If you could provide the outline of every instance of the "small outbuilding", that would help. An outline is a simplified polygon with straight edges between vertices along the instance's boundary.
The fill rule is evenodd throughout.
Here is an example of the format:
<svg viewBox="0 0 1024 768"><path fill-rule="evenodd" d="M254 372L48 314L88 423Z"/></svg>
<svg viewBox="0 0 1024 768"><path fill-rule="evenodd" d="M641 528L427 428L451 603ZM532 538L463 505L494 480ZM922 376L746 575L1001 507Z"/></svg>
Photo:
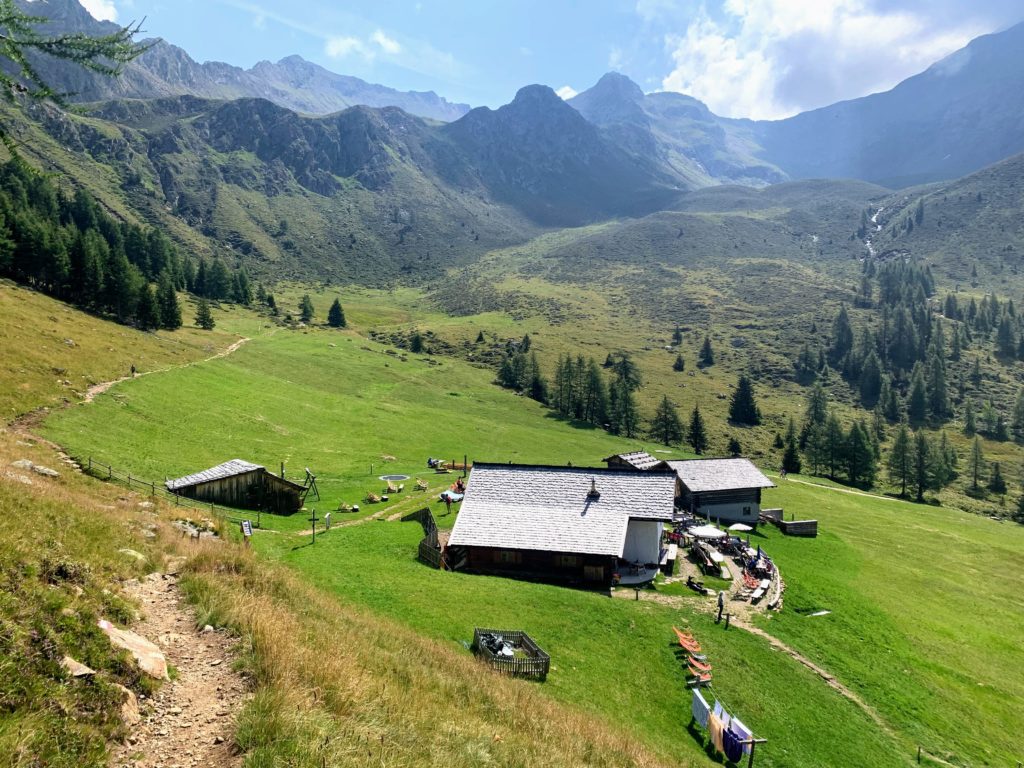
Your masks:
<svg viewBox="0 0 1024 768"><path fill-rule="evenodd" d="M634 470L474 463L462 505L444 556L453 569L523 578L580 583L607 588L617 579L624 584L652 581L669 549L663 544L664 524L672 521L676 481L675 474L664 469L639 472Z"/></svg>
<svg viewBox="0 0 1024 768"><path fill-rule="evenodd" d="M657 458L645 451L635 451L635 452L616 454L603 459L609 468L636 470L644 471L664 466L663 460Z"/></svg>
<svg viewBox="0 0 1024 768"><path fill-rule="evenodd" d="M750 460L743 458L723 459L670 460L664 463L676 472L679 483L677 506L689 513L724 523L741 522L755 527L759 519L762 489L776 486Z"/></svg>
<svg viewBox="0 0 1024 768"><path fill-rule="evenodd" d="M165 485L169 492L190 498L236 508L265 510L288 515L302 507L308 487L275 475L267 471L265 467L239 459L233 459L217 466L183 477L166 481Z"/></svg>

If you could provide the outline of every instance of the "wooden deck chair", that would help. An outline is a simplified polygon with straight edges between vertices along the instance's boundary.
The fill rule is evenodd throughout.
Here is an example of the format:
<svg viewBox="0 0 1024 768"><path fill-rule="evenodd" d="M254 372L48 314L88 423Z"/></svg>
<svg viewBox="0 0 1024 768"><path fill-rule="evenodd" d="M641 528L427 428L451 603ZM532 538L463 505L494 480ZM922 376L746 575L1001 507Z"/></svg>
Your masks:
<svg viewBox="0 0 1024 768"><path fill-rule="evenodd" d="M420 491L427 491L429 487L428 483L425 480L417 478L416 483L416 489Z"/></svg>
<svg viewBox="0 0 1024 768"><path fill-rule="evenodd" d="M404 491L404 482L403 484L399 484L398 487L397 492L400 493Z"/></svg>
<svg viewBox="0 0 1024 768"><path fill-rule="evenodd" d="M370 503L376 503L381 501L381 496L372 492L368 492L366 496L366 501Z"/></svg>
<svg viewBox="0 0 1024 768"><path fill-rule="evenodd" d="M398 493L398 488L390 479L387 483L387 493Z"/></svg>

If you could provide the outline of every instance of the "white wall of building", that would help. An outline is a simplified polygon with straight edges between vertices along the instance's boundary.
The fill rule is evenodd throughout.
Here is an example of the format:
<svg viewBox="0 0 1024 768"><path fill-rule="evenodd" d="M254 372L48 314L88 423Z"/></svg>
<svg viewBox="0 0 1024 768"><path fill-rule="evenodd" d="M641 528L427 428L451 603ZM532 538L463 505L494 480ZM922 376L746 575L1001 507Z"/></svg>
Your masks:
<svg viewBox="0 0 1024 768"><path fill-rule="evenodd" d="M630 520L628 524L624 548L622 558L628 562L659 563L663 527L663 523L659 521L639 520Z"/></svg>

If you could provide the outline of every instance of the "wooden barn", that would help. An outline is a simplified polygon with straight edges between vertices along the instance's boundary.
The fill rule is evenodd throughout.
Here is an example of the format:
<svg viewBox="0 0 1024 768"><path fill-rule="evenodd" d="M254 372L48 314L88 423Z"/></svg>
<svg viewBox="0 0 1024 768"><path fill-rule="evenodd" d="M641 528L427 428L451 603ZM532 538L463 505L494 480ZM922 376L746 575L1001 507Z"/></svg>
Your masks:
<svg viewBox="0 0 1024 768"><path fill-rule="evenodd" d="M170 492L190 498L236 508L265 510L285 514L289 514L302 508L308 487L269 473L265 467L238 459L234 459L201 472L165 482L165 486Z"/></svg>
<svg viewBox="0 0 1024 768"><path fill-rule="evenodd" d="M659 459L644 451L637 451L633 452L613 455L603 459L609 468L638 470L643 471L666 466L663 460Z"/></svg>
<svg viewBox="0 0 1024 768"><path fill-rule="evenodd" d="M677 506L693 514L724 523L741 522L755 527L759 519L762 488L776 487L752 462L744 458L722 459L671 460L664 463L675 471L679 481L679 495Z"/></svg>
<svg viewBox="0 0 1024 768"><path fill-rule="evenodd" d="M676 480L674 473L666 470L639 472L632 470L476 463L472 469L462 505L445 552L446 561L455 569L513 577L577 583L606 588L617 580L624 585L651 582L669 553L663 542L663 525L672 520Z"/></svg>

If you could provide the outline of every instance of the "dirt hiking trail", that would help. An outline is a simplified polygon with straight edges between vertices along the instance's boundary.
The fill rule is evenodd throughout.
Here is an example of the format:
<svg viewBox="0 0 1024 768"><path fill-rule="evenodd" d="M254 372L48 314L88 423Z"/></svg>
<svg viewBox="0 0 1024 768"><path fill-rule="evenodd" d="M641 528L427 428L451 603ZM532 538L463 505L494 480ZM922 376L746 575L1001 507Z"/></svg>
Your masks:
<svg viewBox="0 0 1024 768"><path fill-rule="evenodd" d="M110 768L238 768L242 760L230 748L236 715L249 695L246 678L232 669L232 647L236 641L224 631L196 629L194 613L180 600L176 575L155 573L127 584L126 593L140 602L143 618L132 626L132 630L156 643L174 670L171 681L163 684L153 697L139 701L141 721L131 727L129 738L121 745L113 745L109 762Z"/></svg>

